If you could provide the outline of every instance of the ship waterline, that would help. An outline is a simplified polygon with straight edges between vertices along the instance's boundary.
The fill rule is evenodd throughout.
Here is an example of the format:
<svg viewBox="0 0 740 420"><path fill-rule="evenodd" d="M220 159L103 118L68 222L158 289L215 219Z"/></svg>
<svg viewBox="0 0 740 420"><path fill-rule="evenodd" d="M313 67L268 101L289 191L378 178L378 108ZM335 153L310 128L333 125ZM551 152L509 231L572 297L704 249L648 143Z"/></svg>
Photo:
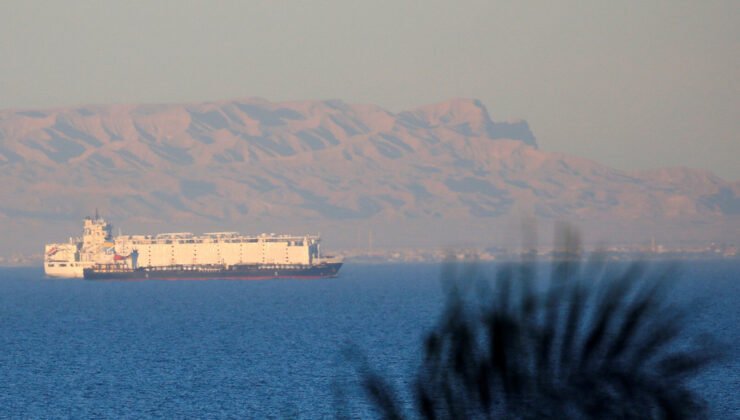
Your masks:
<svg viewBox="0 0 740 420"><path fill-rule="evenodd" d="M320 255L320 237L316 235L286 235L264 234L253 236L232 232L218 232L195 235L191 233L169 233L153 235L121 235L114 237L111 233L111 225L103 219L97 216L85 219L82 238L70 238L69 243L46 244L44 267L47 276L65 278L110 279L252 279L289 277L298 278L311 278L336 276L342 264L341 258Z"/></svg>

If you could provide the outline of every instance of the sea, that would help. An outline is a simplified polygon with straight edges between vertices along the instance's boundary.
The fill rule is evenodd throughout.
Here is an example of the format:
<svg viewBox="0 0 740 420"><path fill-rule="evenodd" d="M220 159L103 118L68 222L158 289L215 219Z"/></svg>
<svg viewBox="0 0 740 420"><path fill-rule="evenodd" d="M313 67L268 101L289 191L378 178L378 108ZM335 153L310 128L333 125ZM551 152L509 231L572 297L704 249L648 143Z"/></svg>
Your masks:
<svg viewBox="0 0 740 420"><path fill-rule="evenodd" d="M445 304L445 287L439 264L354 264L348 261L337 278L308 280L288 279L244 281L94 281L45 278L41 268L0 268L0 418L38 419L59 418L291 418L310 419L333 418L342 413L352 418L373 418L378 416L359 385L362 372L369 368L388 380L399 401L412 411L411 383L422 356L422 338L436 323ZM669 298L677 304L690 305L689 331L710 334L723 344L726 354L692 381L692 385L707 402L713 419L740 419L740 260L681 262ZM479 271L492 277L496 264L480 264Z"/></svg>

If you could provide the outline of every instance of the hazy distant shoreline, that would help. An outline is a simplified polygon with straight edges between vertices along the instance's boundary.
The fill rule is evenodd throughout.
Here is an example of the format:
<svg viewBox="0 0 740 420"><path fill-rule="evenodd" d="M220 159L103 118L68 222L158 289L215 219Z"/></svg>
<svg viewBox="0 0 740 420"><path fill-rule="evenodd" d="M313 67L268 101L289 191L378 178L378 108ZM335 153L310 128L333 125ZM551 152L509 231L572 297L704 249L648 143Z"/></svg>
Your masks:
<svg viewBox="0 0 740 420"><path fill-rule="evenodd" d="M369 251L365 250L348 250L332 253L344 257L346 263L372 264L399 263L442 263L453 258L459 260L475 260L483 262L497 262L520 261L523 255L520 250L513 250L490 248L488 249L406 249ZM703 246L682 247L670 248L660 245L655 246L609 247L597 251L599 256L608 261L632 261L636 260L659 261L726 260L740 260L740 253L737 245L712 244ZM15 254L7 257L0 256L0 267L43 267L43 254L27 255ZM580 256L569 256L560 251L550 248L537 251L536 260L542 262L576 258ZM586 251L585 255L594 256Z"/></svg>

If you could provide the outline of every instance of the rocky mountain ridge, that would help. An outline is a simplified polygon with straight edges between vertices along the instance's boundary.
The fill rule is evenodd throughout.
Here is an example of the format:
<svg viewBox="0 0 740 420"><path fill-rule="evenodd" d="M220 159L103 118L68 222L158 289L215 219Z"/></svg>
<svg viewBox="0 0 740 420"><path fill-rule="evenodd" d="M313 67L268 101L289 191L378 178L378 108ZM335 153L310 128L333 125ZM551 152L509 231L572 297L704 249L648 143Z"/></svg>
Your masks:
<svg viewBox="0 0 740 420"><path fill-rule="evenodd" d="M78 220L96 208L120 225L133 229L168 231L183 228L198 231L210 229L296 231L319 228L331 233L342 246L353 246L365 230L374 230L391 245L437 242L459 234L453 243L462 243L472 235L497 236L501 228L524 216L548 221L566 219L593 226L625 232L651 226L658 235L684 226L687 235L721 236L723 232L737 233L740 210L740 183L729 183L706 171L678 168L633 172L620 171L589 160L539 150L534 136L525 121L494 122L478 100L456 99L394 114L374 105L351 105L337 100L272 103L259 98L235 100L192 104L139 105L101 105L40 110L0 111L0 235L0 248L18 244L7 239L31 231L28 245L79 231Z"/></svg>

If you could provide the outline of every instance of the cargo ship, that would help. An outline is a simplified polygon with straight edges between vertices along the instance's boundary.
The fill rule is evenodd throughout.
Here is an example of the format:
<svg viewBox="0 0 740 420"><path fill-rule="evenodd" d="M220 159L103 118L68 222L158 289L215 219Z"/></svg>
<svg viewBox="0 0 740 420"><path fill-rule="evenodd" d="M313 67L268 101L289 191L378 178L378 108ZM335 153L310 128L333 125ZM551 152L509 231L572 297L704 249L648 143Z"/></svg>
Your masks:
<svg viewBox="0 0 740 420"><path fill-rule="evenodd" d="M59 278L83 278L93 280L185 280L226 279L313 278L336 277L343 263L341 258L321 255L319 235L278 235L272 234L246 235L235 232L216 232L197 235L188 232L151 235L124 235L112 236L112 225L97 215L84 219L83 237L72 238L66 243L47 244L45 250L44 268L47 276Z"/></svg>

